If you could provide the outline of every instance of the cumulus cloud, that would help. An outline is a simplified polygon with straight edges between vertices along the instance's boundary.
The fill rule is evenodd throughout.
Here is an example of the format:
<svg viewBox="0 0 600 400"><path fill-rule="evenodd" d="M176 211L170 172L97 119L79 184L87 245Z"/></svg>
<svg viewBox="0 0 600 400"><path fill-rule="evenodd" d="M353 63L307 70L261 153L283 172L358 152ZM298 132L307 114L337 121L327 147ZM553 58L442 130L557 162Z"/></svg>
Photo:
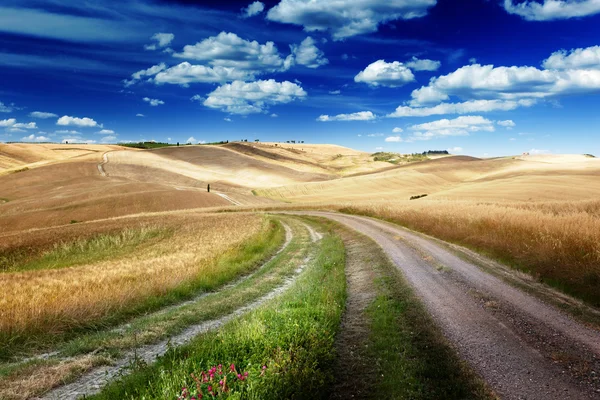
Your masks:
<svg viewBox="0 0 600 400"><path fill-rule="evenodd" d="M401 1L379 0L338 0L334 1L326 0L281 0L278 5L270 9L267 15L267 20L303 26L306 31L330 31L335 40L341 40L348 37L377 31L379 25L388 21L413 19L425 16L429 8L434 6L438 0L405 0Z"/></svg>
<svg viewBox="0 0 600 400"><path fill-rule="evenodd" d="M415 71L436 71L441 67L441 62L428 59L419 59L413 56L411 60L405 63L407 67Z"/></svg>
<svg viewBox="0 0 600 400"><path fill-rule="evenodd" d="M560 50L554 53L542 63L543 67L547 69L565 70L574 69L593 69L600 70L600 46L591 46L593 47L573 49L568 52L567 50Z"/></svg>
<svg viewBox="0 0 600 400"><path fill-rule="evenodd" d="M400 106L392 113L387 116L395 118L406 117L421 117L435 115L458 114L465 114L477 112L508 111L521 107L529 107L535 104L535 100L525 99L516 101L494 100L473 100L457 103L443 103L430 107L422 107Z"/></svg>
<svg viewBox="0 0 600 400"><path fill-rule="evenodd" d="M235 81L230 84L226 84L219 87L208 95L207 99L202 103L207 107L217 109L234 114L249 114L266 112L271 105L289 103L295 100L305 98L307 94L302 87L297 84L288 81L280 82L271 79L269 80L261 80L254 82L249 82Z"/></svg>
<svg viewBox="0 0 600 400"><path fill-rule="evenodd" d="M464 66L449 74L430 79L429 85L413 91L410 106L422 106L448 100L452 96L471 100L480 99L491 100L496 99L517 101L521 99L533 100L538 99L547 99L563 95L596 93L600 92L600 70L584 69L569 69L565 70L543 69L527 66L510 66L512 67L473 64Z"/></svg>
<svg viewBox="0 0 600 400"><path fill-rule="evenodd" d="M59 118L56 124L62 126L70 126L89 127L93 127L102 126L99 124L94 120L90 118L86 117L82 118L67 116L66 115Z"/></svg>
<svg viewBox="0 0 600 400"><path fill-rule="evenodd" d="M16 122L16 119L12 118L8 119L0 120L0 127L9 127L13 126Z"/></svg>
<svg viewBox="0 0 600 400"><path fill-rule="evenodd" d="M397 61L388 64L385 60L378 60L368 66L354 77L355 82L361 82L366 83L371 86L376 86L399 87L414 81L415 78L411 70L402 63Z"/></svg>
<svg viewBox="0 0 600 400"><path fill-rule="evenodd" d="M146 45L143 47L147 50L155 50L167 47L174 39L175 35L171 33L155 33L150 39L156 43Z"/></svg>
<svg viewBox="0 0 600 400"><path fill-rule="evenodd" d="M29 116L33 118L44 119L54 118L58 117L58 115L53 113L47 112L34 111L29 114Z"/></svg>
<svg viewBox="0 0 600 400"><path fill-rule="evenodd" d="M385 142L402 142L404 141L401 136L390 136L385 139Z"/></svg>
<svg viewBox="0 0 600 400"><path fill-rule="evenodd" d="M144 96L143 101L148 103L152 106L157 106L165 104L165 102L159 99L154 99L146 97L145 98Z"/></svg>
<svg viewBox="0 0 600 400"><path fill-rule="evenodd" d="M541 3L529 0L519 3L514 3L514 0L504 0L504 8L508 13L518 15L526 20L533 21L546 21L588 16L600 13L600 1L596 0L545 0Z"/></svg>
<svg viewBox="0 0 600 400"><path fill-rule="evenodd" d="M358 112L350 114L341 114L334 116L322 115L316 120L321 122L342 121L368 121L376 119L376 115L375 115L370 111L361 111L363 112Z"/></svg>
<svg viewBox="0 0 600 400"><path fill-rule="evenodd" d="M16 123L12 125L13 128L20 129L38 129L37 126L38 125L34 122L30 122L28 123Z"/></svg>
<svg viewBox="0 0 600 400"><path fill-rule="evenodd" d="M165 70L167 68L166 64L162 63L161 64L155 65L147 69L138 71L132 74L130 80L125 80L123 81L126 87L128 87L147 77L151 77L154 76L160 72Z"/></svg>
<svg viewBox="0 0 600 400"><path fill-rule="evenodd" d="M41 142L47 142L51 140L47 137L43 136L37 136L33 134L30 135L22 138L21 139L22 141Z"/></svg>
<svg viewBox="0 0 600 400"><path fill-rule="evenodd" d="M111 135L116 133L114 132L116 131L107 129L103 129L97 132L98 134Z"/></svg>
<svg viewBox="0 0 600 400"><path fill-rule="evenodd" d="M140 113L136 114L136 117L145 117L145 115Z"/></svg>
<svg viewBox="0 0 600 400"><path fill-rule="evenodd" d="M324 65L328 64L329 60L325 57L323 51L322 51L316 47L315 42L312 37L308 37L298 45L294 45L290 46L293 54L295 63L298 64L303 65L309 68L317 68Z"/></svg>
<svg viewBox="0 0 600 400"><path fill-rule="evenodd" d="M241 10L242 12L242 16L243 18L247 18L255 16L263 12L265 8L265 4L259 1L255 1L246 7Z"/></svg>
<svg viewBox="0 0 600 400"><path fill-rule="evenodd" d="M455 119L443 119L422 124L412 125L409 129L414 132L411 136L411 140L428 140L439 137L458 136L467 136L472 132L485 131L492 132L495 130L493 122L481 116L462 116Z"/></svg>
<svg viewBox="0 0 600 400"><path fill-rule="evenodd" d="M177 65L157 74L153 81L158 84L178 84L183 86L187 86L191 83L223 83L238 80L254 80L254 75L252 72L240 70L232 67L208 67L201 65L193 65L188 62L184 62Z"/></svg>
<svg viewBox="0 0 600 400"><path fill-rule="evenodd" d="M216 36L207 38L193 45L186 45L181 53L174 54L175 57L205 62L214 67L225 67L234 68L238 70L251 71L255 73L263 72L272 72L289 69L290 64L285 59L281 57L277 48L274 43L270 41L263 44L253 41L244 40L234 33L222 32Z"/></svg>
<svg viewBox="0 0 600 400"><path fill-rule="evenodd" d="M395 127L392 131L394 133L402 133L404 130L403 129L399 127Z"/></svg>
<svg viewBox="0 0 600 400"><path fill-rule="evenodd" d="M503 121L497 121L498 126L499 125L507 128L510 129L516 126L516 124L511 120L505 120Z"/></svg>

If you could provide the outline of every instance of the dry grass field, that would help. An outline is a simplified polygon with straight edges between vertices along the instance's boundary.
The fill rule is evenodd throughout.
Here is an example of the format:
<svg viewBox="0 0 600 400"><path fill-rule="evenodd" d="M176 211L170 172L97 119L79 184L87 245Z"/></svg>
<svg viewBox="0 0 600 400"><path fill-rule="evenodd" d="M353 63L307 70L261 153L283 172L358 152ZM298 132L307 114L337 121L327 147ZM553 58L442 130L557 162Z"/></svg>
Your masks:
<svg viewBox="0 0 600 400"><path fill-rule="evenodd" d="M51 163L60 162L71 159L78 158L87 158L86 156L98 158L105 152L110 151L115 151L123 149L121 146L109 145L94 145L40 144L29 144L25 143L5 144L0 144L0 175L24 168L33 168Z"/></svg>
<svg viewBox="0 0 600 400"><path fill-rule="evenodd" d="M478 159L470 157L458 156L405 165L386 171L352 177L348 177L326 182L315 182L256 190L258 194L269 198L291 202L354 201L406 200L415 195L428 194L429 198L449 200L522 201L584 200L598 198L600 193L600 159L575 156L514 157L491 159Z"/></svg>
<svg viewBox="0 0 600 400"><path fill-rule="evenodd" d="M203 282L209 283L225 273L215 268L217 261L225 254L248 242L261 242L273 228L267 220L258 215L208 214L185 213L153 217L139 217L95 222L67 228L51 228L29 233L16 233L2 237L2 252L6 262L12 261L9 269L0 273L0 347L6 348L10 342L14 346L47 338L56 338L71 331L100 325L147 304L149 300L160 298L173 290L193 283L197 288ZM36 269L30 269L31 261L39 261ZM89 240L103 233L98 242Z"/></svg>

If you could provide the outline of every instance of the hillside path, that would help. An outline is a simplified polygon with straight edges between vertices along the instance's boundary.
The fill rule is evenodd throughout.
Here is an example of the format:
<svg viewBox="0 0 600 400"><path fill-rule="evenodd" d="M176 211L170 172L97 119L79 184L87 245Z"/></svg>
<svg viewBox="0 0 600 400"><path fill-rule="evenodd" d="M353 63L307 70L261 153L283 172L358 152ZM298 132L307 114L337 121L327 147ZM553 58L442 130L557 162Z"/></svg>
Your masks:
<svg viewBox="0 0 600 400"><path fill-rule="evenodd" d="M458 352L502 399L600 399L600 383L597 377L600 372L600 333L579 323L557 309L485 272L477 266L464 260L435 241L401 227L369 218L324 212L293 212L297 214L320 216L339 222L371 238L379 244L410 283L446 336Z"/></svg>

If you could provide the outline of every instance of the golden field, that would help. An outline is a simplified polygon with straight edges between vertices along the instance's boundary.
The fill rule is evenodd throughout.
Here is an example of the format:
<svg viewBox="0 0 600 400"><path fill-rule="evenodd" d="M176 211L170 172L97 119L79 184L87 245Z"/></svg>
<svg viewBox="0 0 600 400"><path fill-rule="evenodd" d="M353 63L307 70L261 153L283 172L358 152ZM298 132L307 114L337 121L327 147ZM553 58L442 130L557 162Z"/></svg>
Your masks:
<svg viewBox="0 0 600 400"><path fill-rule="evenodd" d="M218 280L223 271L215 270L216 263L221 256L246 243L260 241L273 229L267 219L260 216L247 214L200 214L188 213L184 215L172 215L134 218L117 221L123 230L127 226L142 233L152 230L166 233L157 240L150 240L148 245L141 244L132 251L92 262L74 265L67 268L60 268L0 273L0 336L3 346L27 337L60 335L68 331L100 323L114 316L128 312L146 300L163 296L175 289L192 282ZM98 233L102 232L104 224L114 230L115 221L100 221L88 224L88 230ZM31 240L6 236L2 238L17 247L35 246ZM61 233L59 229L38 230L35 234L60 240ZM47 247L46 253L56 251L57 247ZM4 249L4 254L10 251L10 247ZM85 229L86 225L80 225L78 229ZM25 234L14 234L11 236L25 236Z"/></svg>
<svg viewBox="0 0 600 400"><path fill-rule="evenodd" d="M372 155L339 146L277 143L230 143L222 146L184 146L142 151L119 148L114 150L90 148L87 154L16 173L0 175L0 235L53 226L69 226L70 222L94 221L112 217L173 210L202 210L208 212L233 205L222 194L249 209L324 208L350 211L385 218L444 239L476 248L519 266L540 278L595 303L599 301L595 293L600 293L599 262L599 238L600 159L578 155L521 156L484 159L462 156L453 156L400 165L373 161ZM105 177L98 172L104 150L108 151L108 163L104 163ZM23 152L20 147L10 150L10 145L4 145L2 155ZM42 145L36 157L48 159L48 146ZM408 202L409 197L424 194L428 197ZM205 191L209 183L212 189L211 194ZM29 155L36 145L28 145Z"/></svg>

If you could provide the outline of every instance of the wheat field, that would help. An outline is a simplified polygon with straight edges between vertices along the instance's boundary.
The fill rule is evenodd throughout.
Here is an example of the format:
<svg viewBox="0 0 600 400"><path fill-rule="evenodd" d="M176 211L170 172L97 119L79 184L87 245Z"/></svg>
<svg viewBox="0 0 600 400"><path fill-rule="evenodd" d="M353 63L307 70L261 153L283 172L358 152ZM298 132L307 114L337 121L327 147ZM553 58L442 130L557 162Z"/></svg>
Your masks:
<svg viewBox="0 0 600 400"><path fill-rule="evenodd" d="M49 337L105 320L110 316L125 312L148 299L161 296L191 281L201 279L215 279L221 272L216 269L216 259L246 242L256 241L267 233L270 225L265 218L255 215L206 215L189 213L184 220L176 217L177 225L167 222L173 217L165 216L154 219L148 227L155 230L162 228L173 230L172 234L146 248L96 262L71 266L67 268L0 273L0 338L1 342L5 344L20 338L39 335Z"/></svg>

